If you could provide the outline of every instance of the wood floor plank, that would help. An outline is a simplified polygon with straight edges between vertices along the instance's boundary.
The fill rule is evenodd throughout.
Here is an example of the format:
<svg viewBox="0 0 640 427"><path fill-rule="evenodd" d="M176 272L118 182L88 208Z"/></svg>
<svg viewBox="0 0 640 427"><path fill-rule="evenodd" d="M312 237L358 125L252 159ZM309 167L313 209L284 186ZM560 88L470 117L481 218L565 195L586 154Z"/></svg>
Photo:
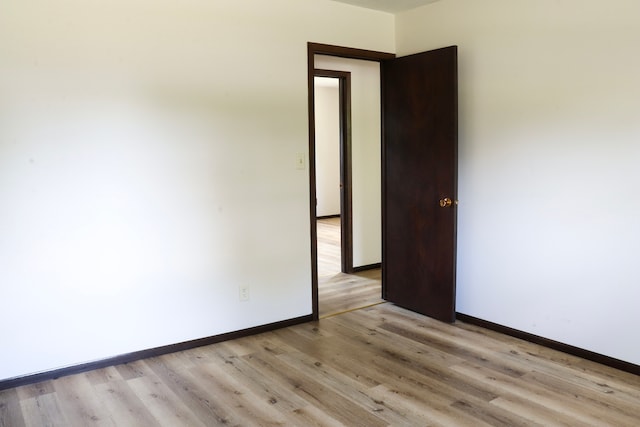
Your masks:
<svg viewBox="0 0 640 427"><path fill-rule="evenodd" d="M430 405L426 405L423 403L412 400L411 395L403 394L401 390L394 388L391 389L382 383L377 386L372 388L369 392L372 397L386 407L392 407L394 411L402 416L405 422L398 425L421 426L436 426L442 424L436 421L440 418L437 413L432 410Z"/></svg>
<svg viewBox="0 0 640 427"><path fill-rule="evenodd" d="M446 402L441 399L432 399L430 395L426 395L413 388L407 384L399 384L393 387L388 387L384 385L377 386L375 390L378 394L380 400L395 407L400 411L404 411L407 421L406 425L447 426L460 426L477 427L486 426L487 424L481 421L477 420L466 414L460 412L451 407L451 403Z"/></svg>
<svg viewBox="0 0 640 427"><path fill-rule="evenodd" d="M213 395L207 390L196 384L187 369L174 367L169 359L164 356L160 357L147 359L146 362L156 375L184 404L200 421L206 425L221 425L228 424L233 417L231 411L218 403Z"/></svg>
<svg viewBox="0 0 640 427"><path fill-rule="evenodd" d="M573 394L540 386L529 382L514 379L482 367L463 364L451 368L478 381L487 383L487 387L492 389L499 396L512 394L533 402L541 406L575 419L575 425L581 425L597 426L626 425L617 423L611 424L601 419L600 414L588 407L577 403ZM619 417L613 416L612 421Z"/></svg>
<svg viewBox="0 0 640 427"><path fill-rule="evenodd" d="M489 367L506 375L514 377L520 377L527 372L519 366L506 364L504 358L499 355L491 355L460 346L454 340L443 339L430 331L409 329L400 325L388 322L381 326L382 329L386 330L416 341L429 347L437 349L444 353L447 353L474 363Z"/></svg>
<svg viewBox="0 0 640 427"><path fill-rule="evenodd" d="M394 366L394 370L407 370L407 376L420 374L425 382L430 382L436 384L440 394L445 394L446 390L451 396L460 395L469 395L489 402L498 396L488 391L480 384L462 379L461 376L450 370L448 364L443 365L434 360L430 360L423 352L412 350L406 352L406 347L396 345L388 339L376 335L367 335L367 341L373 344L364 349L358 349L361 356L366 352L371 353L370 362L377 366L382 365ZM352 336L351 341L358 339ZM374 349L373 354L369 349Z"/></svg>
<svg viewBox="0 0 640 427"><path fill-rule="evenodd" d="M59 378L53 381L55 391L61 411L64 413L71 426L116 426L110 414L97 394L86 374L77 374L66 377Z"/></svg>
<svg viewBox="0 0 640 427"><path fill-rule="evenodd" d="M295 411L308 405L307 401L290 392L289 384L282 380L282 377L276 373L270 375L261 368L259 362L246 355L239 357L232 357L225 359L224 363L219 363L219 367L225 370L225 375L234 377L245 386L253 390L267 402L285 413L290 413Z"/></svg>
<svg viewBox="0 0 640 427"><path fill-rule="evenodd" d="M362 408L384 420L390 425L403 425L408 421L402 412L378 399L371 392L371 388L354 378L346 372L336 369L331 366L318 361L318 359L306 354L299 352L294 352L277 356L295 369L304 372L311 377L316 378L344 399L351 402L356 406Z"/></svg>
<svg viewBox="0 0 640 427"><path fill-rule="evenodd" d="M26 385L22 387L17 388L18 395L21 401L23 400L47 394L50 394L55 392L52 381L45 381L37 383Z"/></svg>
<svg viewBox="0 0 640 427"><path fill-rule="evenodd" d="M43 426L58 427L68 426L70 424L61 409L54 393L48 393L21 400L21 409L25 419L25 425L28 427L39 427Z"/></svg>
<svg viewBox="0 0 640 427"><path fill-rule="evenodd" d="M292 330L292 333L283 335L283 339L292 340L298 344L297 351L314 357L326 365L329 365L338 371L347 374L354 380L360 383L365 387L375 387L381 383L373 378L378 373L365 363L365 354L359 353L348 339L344 339L339 335L323 336L314 340L317 347L311 346L304 347L300 344L304 341L298 338ZM320 329L324 331L329 323L325 321ZM318 347L321 351L316 351Z"/></svg>
<svg viewBox="0 0 640 427"><path fill-rule="evenodd" d="M515 338L511 339L513 345L506 346L504 336L496 333L490 338L486 339L485 330L475 327L474 329L482 338L473 349L478 352L492 351L499 356L500 363L528 372L525 378L529 378L533 375L547 378L546 383L552 382L557 386L570 387L592 395L597 399L602 393L609 394L607 401L616 402L617 411L628 411L624 408L636 408L640 399L640 378L632 374L622 372L588 361L550 349L544 348ZM594 375L594 370L606 372L615 372L612 376L608 374ZM499 351L500 347L509 351ZM460 342L470 342L466 339ZM585 369L585 364L590 369Z"/></svg>
<svg viewBox="0 0 640 427"><path fill-rule="evenodd" d="M116 425L120 426L127 425L133 425L141 427L153 427L159 425L159 423L147 408L145 404L141 401L131 389L126 381L122 380L114 380L107 383L99 384L95 388L105 407L109 412Z"/></svg>
<svg viewBox="0 0 640 427"><path fill-rule="evenodd" d="M268 355L250 355L252 361L258 361L262 364L262 368L270 371L284 380L288 384L289 390L307 401L309 405L315 406L330 414L334 418L347 425L387 426L386 422L380 418L370 413L364 408L358 406L336 394L333 389L307 373L292 369L276 356Z"/></svg>
<svg viewBox="0 0 640 427"><path fill-rule="evenodd" d="M640 413L640 408L637 401L631 402L624 399L619 399L615 393L611 393L607 402L603 402L600 397L604 394L609 394L607 390L603 391L584 386L579 386L574 384L572 394L574 402L579 403L580 408L584 406L589 408L590 413L603 420L613 420L620 425L629 424L637 420ZM566 382L554 376L534 371L527 374L523 379L529 383L534 384L547 389L557 390L566 387Z"/></svg>
<svg viewBox="0 0 640 427"><path fill-rule="evenodd" d="M0 427L20 427L25 426L25 422L21 408L19 395L16 389L0 390Z"/></svg>
<svg viewBox="0 0 640 427"><path fill-rule="evenodd" d="M340 272L341 263L340 222L340 217L333 218L325 218L317 220L318 274L320 278L333 275Z"/></svg>
<svg viewBox="0 0 640 427"><path fill-rule="evenodd" d="M510 394L505 394L492 401L491 404L501 408L509 412L518 414L522 417L530 421L531 425L539 425L547 427L575 427L577 423L576 419L572 417L526 399Z"/></svg>
<svg viewBox="0 0 640 427"><path fill-rule="evenodd" d="M115 368L123 380L129 380L146 376L152 374L150 370L143 361L138 360L124 364L117 365Z"/></svg>
<svg viewBox="0 0 640 427"><path fill-rule="evenodd" d="M454 353L445 351L426 345L404 336L395 334L381 327L389 320L376 317L370 317L365 314L369 309L365 309L354 313L332 318L330 322L326 322L324 328L334 327L341 331L341 335L346 335L346 331L351 331L356 335L351 340L360 340L361 344L372 345L371 339L375 336L376 342L383 341L394 342L399 347L419 355L424 358L428 358L429 362L437 365L448 366L466 360L459 355L457 349Z"/></svg>
<svg viewBox="0 0 640 427"><path fill-rule="evenodd" d="M216 400L217 404L223 405L228 408L232 415L230 422L235 425L250 426L270 426L285 425L285 416L278 409L272 407L278 402L265 396L245 385L233 376L226 373L222 365L214 363L208 363L193 369L190 372L195 382L210 393Z"/></svg>
<svg viewBox="0 0 640 427"><path fill-rule="evenodd" d="M302 408L294 410L292 416L293 421L292 425L298 426L317 427L342 427L345 425L338 421L325 411L312 405L309 405Z"/></svg>
<svg viewBox="0 0 640 427"><path fill-rule="evenodd" d="M517 427L527 427L533 424L530 420L525 419L518 414L504 410L489 403L481 401L477 399L471 400L462 398L453 403L451 407L455 408L469 416L475 422L481 421L490 426Z"/></svg>
<svg viewBox="0 0 640 427"><path fill-rule="evenodd" d="M145 375L139 377L133 378L127 381L130 388L155 418L161 426L166 427L184 426L203 427L208 426L193 414L193 413L170 388L154 375Z"/></svg>
<svg viewBox="0 0 640 427"><path fill-rule="evenodd" d="M89 371L84 374L91 384L94 385L104 384L113 381L121 380L122 378L116 367L112 366L103 368Z"/></svg>

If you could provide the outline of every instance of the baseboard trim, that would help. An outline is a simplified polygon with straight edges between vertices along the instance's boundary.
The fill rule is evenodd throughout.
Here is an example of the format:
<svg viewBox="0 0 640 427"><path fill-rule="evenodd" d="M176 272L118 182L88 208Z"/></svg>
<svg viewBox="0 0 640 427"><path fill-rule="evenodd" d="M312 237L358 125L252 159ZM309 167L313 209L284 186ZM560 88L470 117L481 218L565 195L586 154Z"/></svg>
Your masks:
<svg viewBox="0 0 640 427"><path fill-rule="evenodd" d="M362 266L354 267L352 271L355 273L365 271L374 269L381 268L381 263L377 263L373 264L367 265Z"/></svg>
<svg viewBox="0 0 640 427"><path fill-rule="evenodd" d="M460 321L478 326L520 339L540 345L588 360L633 374L640 375L640 365L635 364L607 356L567 344L522 331L464 314L460 313L456 313L456 319Z"/></svg>
<svg viewBox="0 0 640 427"><path fill-rule="evenodd" d="M258 334L312 321L313 315L308 315L300 317L242 330L184 342L130 353L95 361L25 376L12 378L0 381L0 391L21 386L59 378L88 371L131 362L139 360L213 344L225 341Z"/></svg>

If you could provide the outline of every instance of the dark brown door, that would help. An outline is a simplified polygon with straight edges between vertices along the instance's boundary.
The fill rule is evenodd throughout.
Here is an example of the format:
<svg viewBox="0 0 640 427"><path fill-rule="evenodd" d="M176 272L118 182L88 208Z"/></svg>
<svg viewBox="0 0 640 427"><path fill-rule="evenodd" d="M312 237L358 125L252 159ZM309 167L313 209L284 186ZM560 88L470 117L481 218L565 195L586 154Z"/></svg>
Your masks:
<svg viewBox="0 0 640 427"><path fill-rule="evenodd" d="M451 322L455 321L455 279L457 172L457 47L453 46L382 62L383 82L383 121L384 125L383 158L383 298L398 305L443 321Z"/></svg>

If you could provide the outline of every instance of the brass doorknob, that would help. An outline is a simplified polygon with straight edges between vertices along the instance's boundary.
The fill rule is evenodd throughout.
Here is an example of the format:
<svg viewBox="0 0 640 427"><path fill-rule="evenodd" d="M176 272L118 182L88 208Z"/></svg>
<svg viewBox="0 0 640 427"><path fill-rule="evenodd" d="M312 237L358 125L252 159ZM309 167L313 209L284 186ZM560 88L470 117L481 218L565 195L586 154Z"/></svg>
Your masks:
<svg viewBox="0 0 640 427"><path fill-rule="evenodd" d="M440 207L444 208L452 206L453 202L450 198L445 197L445 198L439 200Z"/></svg>

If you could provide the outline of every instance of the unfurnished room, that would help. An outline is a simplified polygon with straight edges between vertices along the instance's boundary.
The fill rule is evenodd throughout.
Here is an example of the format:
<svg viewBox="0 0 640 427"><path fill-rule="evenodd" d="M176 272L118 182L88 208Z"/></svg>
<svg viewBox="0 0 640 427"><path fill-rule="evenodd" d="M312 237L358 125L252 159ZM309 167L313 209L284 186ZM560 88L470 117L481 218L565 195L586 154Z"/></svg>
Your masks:
<svg viewBox="0 0 640 427"><path fill-rule="evenodd" d="M640 1L622 0L5 0L0 3L0 426L211 426L215 425L368 426L640 426L640 272L640 55Z"/></svg>

